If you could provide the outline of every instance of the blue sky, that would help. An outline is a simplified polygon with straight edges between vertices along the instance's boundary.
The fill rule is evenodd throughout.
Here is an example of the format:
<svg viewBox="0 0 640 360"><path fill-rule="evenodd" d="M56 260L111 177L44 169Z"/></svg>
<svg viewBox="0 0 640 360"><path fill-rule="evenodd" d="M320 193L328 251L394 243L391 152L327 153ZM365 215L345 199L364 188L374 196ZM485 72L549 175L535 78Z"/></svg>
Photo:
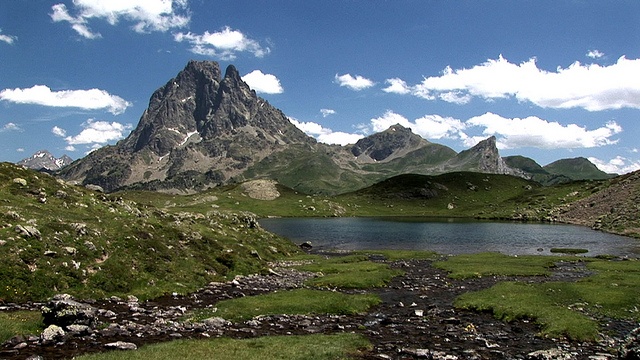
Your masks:
<svg viewBox="0 0 640 360"><path fill-rule="evenodd" d="M428 140L461 151L490 136L496 136L502 156L525 155L544 165L561 158L586 157L607 172L625 173L640 168L640 1L427 1L325 0L321 1L99 0L13 0L0 3L0 161L18 161L41 149L78 159L92 150L126 137L138 122L153 91L175 76L190 59L219 61L223 68L233 63L252 88L291 118L292 122L319 141L346 144L400 122Z"/></svg>

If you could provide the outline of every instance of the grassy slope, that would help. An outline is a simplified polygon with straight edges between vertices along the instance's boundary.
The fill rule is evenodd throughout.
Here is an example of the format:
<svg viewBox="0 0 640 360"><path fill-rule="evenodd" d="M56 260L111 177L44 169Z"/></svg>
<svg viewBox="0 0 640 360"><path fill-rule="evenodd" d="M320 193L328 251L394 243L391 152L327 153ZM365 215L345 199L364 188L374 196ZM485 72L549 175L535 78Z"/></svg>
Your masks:
<svg viewBox="0 0 640 360"><path fill-rule="evenodd" d="M117 196L105 195L61 183L47 175L2 163L0 169L0 256L0 297L6 301L41 300L61 291L81 296L101 297L108 295L134 294L145 298L173 292L184 293L195 289L209 282L242 273L257 272L265 267L265 261L297 251L292 243L257 228L253 214L219 211L210 207L205 211L191 212L186 209L170 209L140 204ZM41 235L31 237L17 233L18 226L36 228ZM13 179L24 179L25 186Z"/></svg>

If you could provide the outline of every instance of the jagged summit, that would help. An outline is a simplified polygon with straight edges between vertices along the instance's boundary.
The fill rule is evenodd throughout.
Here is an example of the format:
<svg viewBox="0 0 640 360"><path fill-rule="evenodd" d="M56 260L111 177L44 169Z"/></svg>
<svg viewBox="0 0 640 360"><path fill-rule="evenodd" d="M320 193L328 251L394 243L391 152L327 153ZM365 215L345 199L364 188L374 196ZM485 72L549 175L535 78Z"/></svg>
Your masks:
<svg viewBox="0 0 640 360"><path fill-rule="evenodd" d="M72 163L73 161L69 156L65 155L59 158L57 158L48 151L46 150L39 150L33 155L18 162L17 165L25 166L25 167L36 170L55 171L60 169Z"/></svg>
<svg viewBox="0 0 640 360"><path fill-rule="evenodd" d="M505 162L500 155L497 146L497 141L495 136L490 137L481 141L470 149L462 151L455 157L446 164L446 168L486 173L505 174L519 176L525 175L521 170L510 168Z"/></svg>
<svg viewBox="0 0 640 360"><path fill-rule="evenodd" d="M249 166L272 153L292 144L315 144L315 140L294 126L283 113L258 96L241 78L236 68L230 64L222 78L218 62L210 61L190 61L183 70L152 94L148 108L142 115L138 125L127 138L116 145L95 151L61 174L64 178L99 185L109 192L126 185L141 184L154 189L190 189L214 186L240 174Z"/></svg>
<svg viewBox="0 0 640 360"><path fill-rule="evenodd" d="M382 132L374 134L359 140L356 144L352 146L351 151L360 161L389 161L402 156L430 143L420 136L413 133L410 128L403 127L399 123Z"/></svg>

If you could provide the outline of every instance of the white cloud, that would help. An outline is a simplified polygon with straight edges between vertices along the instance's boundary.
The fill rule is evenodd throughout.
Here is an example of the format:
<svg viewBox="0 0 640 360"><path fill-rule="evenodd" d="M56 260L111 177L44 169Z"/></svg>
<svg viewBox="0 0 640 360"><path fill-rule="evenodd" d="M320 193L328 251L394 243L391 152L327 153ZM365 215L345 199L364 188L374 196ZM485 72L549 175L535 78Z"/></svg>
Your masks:
<svg viewBox="0 0 640 360"><path fill-rule="evenodd" d="M324 109L320 109L320 111L323 117L327 117L327 116L336 114L336 111L332 109L328 109L322 108Z"/></svg>
<svg viewBox="0 0 640 360"><path fill-rule="evenodd" d="M411 89L404 80L397 78L386 79L385 82L390 85L382 90L388 93L405 94L411 93Z"/></svg>
<svg viewBox="0 0 640 360"><path fill-rule="evenodd" d="M598 59L604 57L605 54L602 52L598 50L589 50L586 55L588 57L594 59Z"/></svg>
<svg viewBox="0 0 640 360"><path fill-rule="evenodd" d="M2 42L4 42L11 45L11 43L12 45L17 38L17 37L9 35L4 34L0 34L0 40ZM2 32L2 29L0 29L0 33Z"/></svg>
<svg viewBox="0 0 640 360"><path fill-rule="evenodd" d="M26 150L23 148L17 148L16 151L19 152L23 152Z"/></svg>
<svg viewBox="0 0 640 360"><path fill-rule="evenodd" d="M66 135L66 130L59 127L58 126L54 126L51 131L52 131L53 134L60 137L65 137Z"/></svg>
<svg viewBox="0 0 640 360"><path fill-rule="evenodd" d="M97 121L93 119L90 119L82 124L83 130L78 135L65 137L65 140L70 146L91 144L91 146L99 145L103 145L110 142L122 139L125 135L126 131L131 130L132 126L131 124L122 124L117 122Z"/></svg>
<svg viewBox="0 0 640 360"><path fill-rule="evenodd" d="M636 160L635 161L621 156L616 156L616 157L607 161L604 161L594 157L589 157L588 160L592 162L597 167L601 170L607 173L625 174L633 171L640 170L640 161Z"/></svg>
<svg viewBox="0 0 640 360"><path fill-rule="evenodd" d="M65 147L65 150L68 151L72 152L76 151L76 148L74 146L70 145L69 145Z"/></svg>
<svg viewBox="0 0 640 360"><path fill-rule="evenodd" d="M576 62L566 68L559 67L554 71L548 71L538 68L535 57L520 64L511 63L501 56L495 60L491 60L468 69L454 70L450 67L445 68L441 76L427 77L419 84L410 88L413 95L430 100L439 98L445 101L464 104L474 97L480 97L488 100L514 97L519 101L527 101L544 108L582 108L592 112L610 109L631 108L640 109L640 83L636 79L640 78L640 59L627 59L621 56L615 64L604 66L593 64L586 65Z"/></svg>
<svg viewBox="0 0 640 360"><path fill-rule="evenodd" d="M22 131L22 130L17 124L10 122L8 123L7 123L3 126L0 129L0 133L3 132L18 131Z"/></svg>
<svg viewBox="0 0 640 360"><path fill-rule="evenodd" d="M439 115L426 115L412 122L403 116L392 111L388 110L382 117L371 119L371 129L375 132L381 132L396 124L409 128L415 133L426 139L463 139L468 137L463 131L466 127L466 124L457 119L449 117L443 117Z"/></svg>
<svg viewBox="0 0 640 360"><path fill-rule="evenodd" d="M190 18L186 0L112 0L108 1L100 0L73 0L73 10L76 15L72 15L63 3L52 6L51 18L55 22L68 21L74 30L80 35L88 39L94 39L100 37L99 33L91 31L87 24L92 19L99 19L106 20L110 25L115 25L121 20L132 22L134 31L141 33L153 31L159 31L163 32L173 28L180 28L188 25Z"/></svg>
<svg viewBox="0 0 640 360"><path fill-rule="evenodd" d="M340 75L336 74L335 77L335 81L341 86L345 86L351 89L351 90L358 91L369 88L374 86L374 82L371 80L363 77L359 75L353 76L349 74Z"/></svg>
<svg viewBox="0 0 640 360"><path fill-rule="evenodd" d="M482 115L473 117L466 121L467 127L476 126L484 127L483 134L487 136L496 135L498 148L507 149L530 147L549 149L565 149L598 147L617 143L618 139L611 139L615 135L622 132L622 128L616 123L612 121L599 128L592 130L588 130L584 127L575 124L563 125L557 122L552 122L533 116L525 118L506 118L489 112Z"/></svg>
<svg viewBox="0 0 640 360"><path fill-rule="evenodd" d="M290 122L308 135L314 137L318 141L322 143L342 145L353 144L365 136L359 134L340 132L335 132L330 129L322 127L320 124L312 122L301 122L293 118L289 118Z"/></svg>
<svg viewBox="0 0 640 360"><path fill-rule="evenodd" d="M186 41L192 45L190 51L196 54L219 58L223 60L235 60L237 52L249 52L260 58L271 52L269 48L263 48L258 41L249 38L244 34L238 30L233 30L228 26L218 32L210 33L207 31L201 35L195 34L190 32L186 33L181 32L174 34L174 40L178 42Z"/></svg>
<svg viewBox="0 0 640 360"><path fill-rule="evenodd" d="M105 91L97 89L83 90L73 90L53 91L45 85L36 85L30 88L20 89L20 88L0 90L0 100L23 104L32 104L55 107L75 107L89 110L104 109L115 115L122 113L132 104L117 96L112 95Z"/></svg>
<svg viewBox="0 0 640 360"><path fill-rule="evenodd" d="M252 89L259 93L274 94L279 94L284 91L280 83L279 79L275 76L271 74L264 74L259 70L255 70L242 77L242 80L246 82Z"/></svg>

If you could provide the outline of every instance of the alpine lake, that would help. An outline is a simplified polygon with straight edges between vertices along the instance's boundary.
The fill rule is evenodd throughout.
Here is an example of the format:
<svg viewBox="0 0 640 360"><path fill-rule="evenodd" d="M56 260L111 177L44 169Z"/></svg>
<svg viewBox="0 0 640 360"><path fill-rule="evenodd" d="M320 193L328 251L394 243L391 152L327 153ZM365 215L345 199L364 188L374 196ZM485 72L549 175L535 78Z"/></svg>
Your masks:
<svg viewBox="0 0 640 360"><path fill-rule="evenodd" d="M487 252L497 252L509 255L549 255L567 250L577 250L587 256L611 255L636 257L640 256L640 241L630 238L593 230L584 226L550 223L503 222L455 218L395 217L348 217L346 218L267 218L260 220L260 225L267 230L289 239L297 244L308 242L312 245L314 250L429 250L444 254L465 254Z"/></svg>

